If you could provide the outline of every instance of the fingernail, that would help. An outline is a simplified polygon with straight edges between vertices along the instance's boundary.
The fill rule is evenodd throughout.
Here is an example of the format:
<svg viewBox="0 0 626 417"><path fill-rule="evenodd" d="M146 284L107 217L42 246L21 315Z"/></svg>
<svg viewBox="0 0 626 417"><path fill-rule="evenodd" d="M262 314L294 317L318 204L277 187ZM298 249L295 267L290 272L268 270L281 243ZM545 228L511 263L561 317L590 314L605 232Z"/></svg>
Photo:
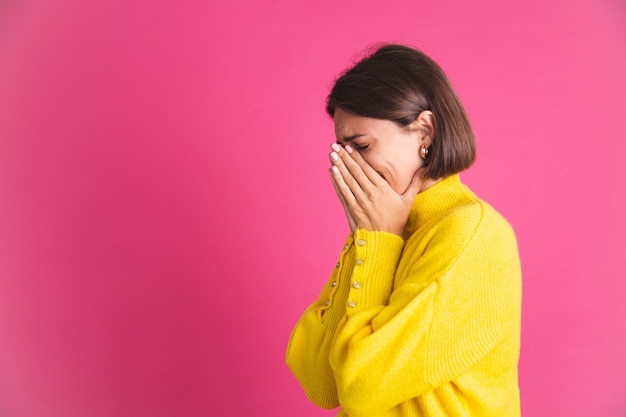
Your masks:
<svg viewBox="0 0 626 417"><path fill-rule="evenodd" d="M346 151L351 154L353 151L353 149L348 145L346 145L345 148Z"/></svg>
<svg viewBox="0 0 626 417"><path fill-rule="evenodd" d="M336 166L332 166L331 169L334 174L339 174L339 171L337 167Z"/></svg>
<svg viewBox="0 0 626 417"><path fill-rule="evenodd" d="M330 155L333 160L337 161L339 158L337 153L332 151Z"/></svg>
<svg viewBox="0 0 626 417"><path fill-rule="evenodd" d="M339 152L340 150L340 146L338 144L334 143L332 145L331 143L331 147L335 152Z"/></svg>

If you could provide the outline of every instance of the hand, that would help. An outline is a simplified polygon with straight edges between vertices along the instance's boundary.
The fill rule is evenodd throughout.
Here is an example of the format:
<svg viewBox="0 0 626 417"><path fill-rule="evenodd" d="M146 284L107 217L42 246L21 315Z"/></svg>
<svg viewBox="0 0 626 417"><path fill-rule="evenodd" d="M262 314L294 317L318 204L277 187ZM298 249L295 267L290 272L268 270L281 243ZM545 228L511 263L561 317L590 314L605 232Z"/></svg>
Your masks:
<svg viewBox="0 0 626 417"><path fill-rule="evenodd" d="M348 205L345 199L342 194L339 190L337 183L333 177L335 174L333 171L334 165L329 171L331 175L331 179L336 192L339 199L344 209L346 216L348 220L350 230L353 235L358 227L357 223L348 207Z"/></svg>
<svg viewBox="0 0 626 417"><path fill-rule="evenodd" d="M343 148L336 144L332 144L333 151L330 155L332 166L330 171L334 187L347 215L351 231L355 232L357 228L376 231L383 231L401 235L415 197L419 190L421 181L419 171L415 174L409 186L403 194L395 192L380 174L373 169L358 152L354 152L350 146Z"/></svg>

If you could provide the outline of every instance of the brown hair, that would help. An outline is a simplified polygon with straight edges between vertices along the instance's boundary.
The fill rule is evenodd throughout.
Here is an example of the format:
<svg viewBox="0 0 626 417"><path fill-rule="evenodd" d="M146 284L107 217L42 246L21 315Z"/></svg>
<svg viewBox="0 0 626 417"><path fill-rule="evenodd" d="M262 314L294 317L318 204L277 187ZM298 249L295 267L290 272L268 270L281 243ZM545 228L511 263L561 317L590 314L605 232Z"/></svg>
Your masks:
<svg viewBox="0 0 626 417"><path fill-rule="evenodd" d="M434 136L425 165L424 177L432 179L442 178L469 168L474 161L476 153L474 135L467 115L460 101L443 71L433 60L418 50L403 45L387 44L379 48L349 69L337 79L327 99L326 111L332 117L337 108L359 116L393 121L404 127L412 123L422 111L429 110L434 114Z"/></svg>

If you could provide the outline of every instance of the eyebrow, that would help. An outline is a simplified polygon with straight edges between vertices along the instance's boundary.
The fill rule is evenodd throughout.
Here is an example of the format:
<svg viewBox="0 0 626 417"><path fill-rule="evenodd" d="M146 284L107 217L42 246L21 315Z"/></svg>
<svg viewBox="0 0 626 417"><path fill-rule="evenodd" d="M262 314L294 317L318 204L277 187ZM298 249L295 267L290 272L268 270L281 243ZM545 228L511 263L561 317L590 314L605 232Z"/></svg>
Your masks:
<svg viewBox="0 0 626 417"><path fill-rule="evenodd" d="M345 142L350 142L360 137L365 136L364 134L354 134L354 135L343 137L342 141ZM341 144L339 140L336 142L339 144Z"/></svg>

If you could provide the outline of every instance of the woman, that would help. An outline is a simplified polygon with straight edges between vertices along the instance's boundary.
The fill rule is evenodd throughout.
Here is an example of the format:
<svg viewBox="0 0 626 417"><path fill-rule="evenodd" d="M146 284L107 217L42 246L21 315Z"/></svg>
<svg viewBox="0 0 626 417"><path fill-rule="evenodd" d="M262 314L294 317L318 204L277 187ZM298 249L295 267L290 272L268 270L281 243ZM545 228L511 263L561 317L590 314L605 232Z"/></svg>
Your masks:
<svg viewBox="0 0 626 417"><path fill-rule="evenodd" d="M307 308L293 330L287 352L287 363L312 402L323 408L342 407L339 416L520 416L517 366L520 344L521 275L515 235L505 219L461 183L457 173L470 167L475 157L474 137L466 113L440 67L423 53L401 45L385 45L355 65L337 80L328 98L327 112L335 121L336 143L332 143L330 176L346 214L351 231L330 278L316 302Z"/></svg>

